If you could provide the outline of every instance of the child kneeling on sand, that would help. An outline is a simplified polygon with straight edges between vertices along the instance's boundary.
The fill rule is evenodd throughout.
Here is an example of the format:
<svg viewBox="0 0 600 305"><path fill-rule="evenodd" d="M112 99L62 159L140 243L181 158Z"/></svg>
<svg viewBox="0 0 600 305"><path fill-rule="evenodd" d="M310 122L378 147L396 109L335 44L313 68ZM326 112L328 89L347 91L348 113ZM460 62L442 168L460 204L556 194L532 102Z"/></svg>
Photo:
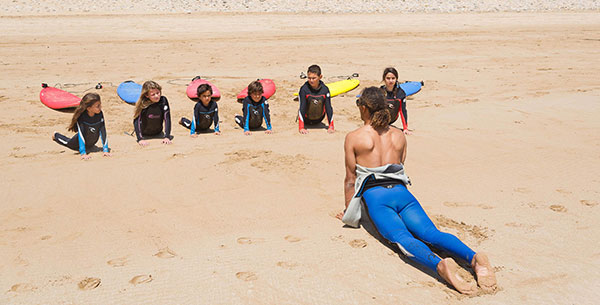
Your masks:
<svg viewBox="0 0 600 305"><path fill-rule="evenodd" d="M260 128L262 125L263 117L266 124L265 134L272 134L272 128L270 120L270 114L268 100L263 95L264 90L262 84L258 81L253 81L248 86L248 96L245 97L243 101L243 116L237 115L235 116L235 120L238 125L244 129L244 135L251 135L251 130Z"/></svg>
<svg viewBox="0 0 600 305"><path fill-rule="evenodd" d="M210 126L214 123L214 135L220 135L219 125L218 106L216 102L212 100L212 96L213 92L211 86L208 84L201 84L197 89L197 94L199 99L194 108L193 116L191 121L184 117L180 119L179 123L186 128L190 129L190 136L197 137L197 133L209 131Z"/></svg>
<svg viewBox="0 0 600 305"><path fill-rule="evenodd" d="M309 131L305 128L305 124L309 125L320 124L326 115L328 120L328 133L334 133L333 112L329 88L321 81L322 76L321 69L318 65L311 65L307 71L307 80L303 86L299 89L299 111L298 115L299 127L299 132L306 135Z"/></svg>
<svg viewBox="0 0 600 305"><path fill-rule="evenodd" d="M162 144L171 144L171 123L170 110L167 98L161 94L162 87L154 81L147 81L143 84L141 94L135 106L134 119L133 123L137 140L139 145L144 146L148 145L147 138L163 138ZM164 124L164 133L163 130L163 122Z"/></svg>

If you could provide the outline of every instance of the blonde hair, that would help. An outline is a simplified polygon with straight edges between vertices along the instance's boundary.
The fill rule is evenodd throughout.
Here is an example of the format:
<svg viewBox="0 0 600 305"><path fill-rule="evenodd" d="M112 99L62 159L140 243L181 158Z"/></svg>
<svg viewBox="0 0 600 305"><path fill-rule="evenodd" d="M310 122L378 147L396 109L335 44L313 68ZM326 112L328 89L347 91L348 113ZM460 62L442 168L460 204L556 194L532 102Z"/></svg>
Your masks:
<svg viewBox="0 0 600 305"><path fill-rule="evenodd" d="M134 113L134 119L140 116L141 113L143 109L147 108L149 106L153 103L147 96L150 90L156 89L160 91L162 94L162 87L157 83L153 81L146 81L142 86L142 90L139 98L137 102L136 103Z"/></svg>
<svg viewBox="0 0 600 305"><path fill-rule="evenodd" d="M77 121L79 117L83 114L83 112L87 110L87 108L93 106L96 102L100 102L101 101L100 96L96 93L88 93L83 96L83 97L80 102L73 115L72 120L67 129L70 131L77 132Z"/></svg>

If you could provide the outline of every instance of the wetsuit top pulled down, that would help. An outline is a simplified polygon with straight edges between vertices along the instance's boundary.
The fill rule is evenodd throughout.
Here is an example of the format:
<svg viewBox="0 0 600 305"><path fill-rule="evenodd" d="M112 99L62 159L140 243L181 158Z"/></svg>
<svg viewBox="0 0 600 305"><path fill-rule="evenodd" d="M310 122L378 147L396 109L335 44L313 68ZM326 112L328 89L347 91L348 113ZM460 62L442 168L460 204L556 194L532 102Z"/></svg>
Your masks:
<svg viewBox="0 0 600 305"><path fill-rule="evenodd" d="M97 142L100 138L102 143L103 148L103 152L108 152L108 144L107 140L105 124L103 114L102 112L91 117L88 114L85 110L80 116L77 121L79 149L80 154L82 155L86 154L86 148L92 148Z"/></svg>
<svg viewBox="0 0 600 305"><path fill-rule="evenodd" d="M162 95L159 101L148 106L147 108L143 109L138 117L134 119L134 127L138 143L145 136L151 136L158 135L163 129L163 121L164 123L164 138L170 138L171 124L170 110L167 98Z"/></svg>
<svg viewBox="0 0 600 305"><path fill-rule="evenodd" d="M271 130L272 128L270 120L270 114L268 101L265 97L261 97L261 100L258 102L254 102L250 96L246 96L243 101L243 109L242 107L243 114L244 132L254 129L259 128L262 124L263 117L266 124L267 130Z"/></svg>
<svg viewBox="0 0 600 305"><path fill-rule="evenodd" d="M201 102L197 102L194 108L194 112L192 121L190 129L191 129L190 134L195 134L197 130L207 130L214 122L214 128L215 132L219 132L219 125L218 106L215 101L210 101L208 105L204 106Z"/></svg>
<svg viewBox="0 0 600 305"><path fill-rule="evenodd" d="M308 81L299 89L299 100L300 104L299 109L299 131L305 128L304 124L312 125L321 122L326 114L327 115L329 128L334 128L333 117L333 112L329 88L321 81L320 81L317 89L312 88L308 82Z"/></svg>
<svg viewBox="0 0 600 305"><path fill-rule="evenodd" d="M406 117L406 94L402 88L400 88L397 82L393 91L387 91L386 86L379 87L386 90L386 101L388 104L391 117L390 124L394 123L400 116L404 130L408 129Z"/></svg>

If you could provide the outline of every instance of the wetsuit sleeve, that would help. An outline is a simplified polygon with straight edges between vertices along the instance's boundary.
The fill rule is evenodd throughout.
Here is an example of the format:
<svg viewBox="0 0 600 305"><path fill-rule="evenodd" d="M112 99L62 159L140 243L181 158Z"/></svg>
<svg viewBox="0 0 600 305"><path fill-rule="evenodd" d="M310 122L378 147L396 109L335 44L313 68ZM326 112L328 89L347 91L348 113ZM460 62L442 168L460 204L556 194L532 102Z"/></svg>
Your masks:
<svg viewBox="0 0 600 305"><path fill-rule="evenodd" d="M163 106L164 116L164 124L165 132L164 130L165 138L170 138L171 126L171 121L170 108L168 102L168 101L165 96L164 101L164 103L166 107L166 110Z"/></svg>
<svg viewBox="0 0 600 305"><path fill-rule="evenodd" d="M82 132L81 125L81 124L78 120L77 125L78 133L79 151L81 155L85 155L86 153L85 144L85 140Z"/></svg>
<svg viewBox="0 0 600 305"><path fill-rule="evenodd" d="M265 100L262 105L263 105L263 117L264 117L267 128L267 130L271 130L272 128L271 124L270 115L269 105L267 100Z"/></svg>
<svg viewBox="0 0 600 305"><path fill-rule="evenodd" d="M400 106L398 112L400 117L401 117L403 128L403 130L407 130L408 128L407 123L402 110L402 106L401 108Z"/></svg>
<svg viewBox="0 0 600 305"><path fill-rule="evenodd" d="M298 97L299 99L299 109L298 116L299 130L301 130L305 128L304 123L304 118L306 117L307 103L306 98L306 94L305 89L304 91L305 86L301 86Z"/></svg>
<svg viewBox="0 0 600 305"><path fill-rule="evenodd" d="M196 130L196 121L199 116L200 106L200 102L199 102L195 104L194 110L191 125L190 129L190 133L191 135L195 134Z"/></svg>
<svg viewBox="0 0 600 305"><path fill-rule="evenodd" d="M325 109L327 116L328 120L329 128L332 129L334 128L333 111L333 109L331 103L331 99L329 90L327 89L326 97L325 102Z"/></svg>
<svg viewBox="0 0 600 305"><path fill-rule="evenodd" d="M100 128L100 137L102 144L103 148L103 152L109 152L108 145L106 129L104 117L102 116L103 123L102 124Z"/></svg>
<svg viewBox="0 0 600 305"><path fill-rule="evenodd" d="M218 107L217 103L215 103L214 116L213 114L214 126L215 126L214 128L215 132L220 132L219 127L219 120Z"/></svg>
<svg viewBox="0 0 600 305"><path fill-rule="evenodd" d="M249 116L250 118L249 112L248 101L248 97L243 100L243 110L242 108L244 123L244 132L249 131Z"/></svg>
<svg viewBox="0 0 600 305"><path fill-rule="evenodd" d="M143 139L143 136L141 130L141 117L143 114L143 110L142 112L138 117L134 119L133 123L136 136L138 142Z"/></svg>

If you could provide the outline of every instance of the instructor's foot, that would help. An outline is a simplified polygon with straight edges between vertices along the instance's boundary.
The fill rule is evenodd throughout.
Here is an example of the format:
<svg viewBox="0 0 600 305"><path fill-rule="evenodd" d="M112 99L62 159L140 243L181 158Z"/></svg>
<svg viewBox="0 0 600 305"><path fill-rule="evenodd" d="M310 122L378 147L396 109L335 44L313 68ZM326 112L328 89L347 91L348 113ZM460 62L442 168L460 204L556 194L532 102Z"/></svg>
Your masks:
<svg viewBox="0 0 600 305"><path fill-rule="evenodd" d="M496 279L494 271L492 267L486 254L482 253L477 253L473 259L473 268L477 276L477 282L481 289L486 292L494 292L497 288Z"/></svg>
<svg viewBox="0 0 600 305"><path fill-rule="evenodd" d="M452 286L458 291L463 294L470 295L476 293L477 289L476 285L470 278L469 274L465 270L461 269L459 265L451 258L445 258L438 264L437 269L438 274ZM459 272L462 270L464 272Z"/></svg>

